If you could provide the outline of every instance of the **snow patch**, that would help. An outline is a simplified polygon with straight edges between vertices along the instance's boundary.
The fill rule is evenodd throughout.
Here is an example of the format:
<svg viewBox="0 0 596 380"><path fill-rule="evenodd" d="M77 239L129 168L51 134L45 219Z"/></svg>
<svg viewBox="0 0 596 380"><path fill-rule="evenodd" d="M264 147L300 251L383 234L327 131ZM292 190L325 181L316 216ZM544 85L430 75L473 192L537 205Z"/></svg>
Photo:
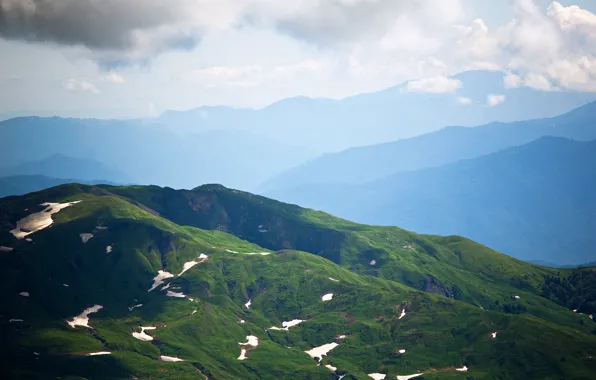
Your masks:
<svg viewBox="0 0 596 380"><path fill-rule="evenodd" d="M248 346L257 347L259 343L258 341L258 337L251 335L247 336L246 335L247 342L245 343L239 343L240 346ZM239 358L238 356L238 360L244 360L247 358L246 353L247 353L247 349L245 347L241 347L241 352Z"/></svg>
<svg viewBox="0 0 596 380"><path fill-rule="evenodd" d="M398 351L400 354L403 354L407 351L405 349L401 349Z"/></svg>
<svg viewBox="0 0 596 380"><path fill-rule="evenodd" d="M575 312L573 313L577 313L577 309L575 309L571 311Z"/></svg>
<svg viewBox="0 0 596 380"><path fill-rule="evenodd" d="M69 287L69 285L67 284L61 284L65 287Z"/></svg>
<svg viewBox="0 0 596 380"><path fill-rule="evenodd" d="M183 298L187 296L186 295L180 292L173 292L168 290L166 296L171 297Z"/></svg>
<svg viewBox="0 0 596 380"><path fill-rule="evenodd" d="M590 313L589 318L593 320L593 314L591 314Z"/></svg>
<svg viewBox="0 0 596 380"><path fill-rule="evenodd" d="M160 270L158 270L158 274L154 278L152 287L147 291L150 292L162 284L163 284L165 279L174 277L174 275L166 271Z"/></svg>
<svg viewBox="0 0 596 380"><path fill-rule="evenodd" d="M270 255L270 252L260 252L256 253L244 253L247 255L260 255L264 256L266 255Z"/></svg>
<svg viewBox="0 0 596 380"><path fill-rule="evenodd" d="M28 235L46 228L53 224L52 215L81 201L73 201L75 202L61 203L54 203L46 202L41 204L41 206L46 206L46 208L39 212L31 214L17 222L16 228L10 231L17 239L23 239Z"/></svg>
<svg viewBox="0 0 596 380"><path fill-rule="evenodd" d="M160 357L161 361L168 362L180 362L185 360L177 357L173 357L162 355Z"/></svg>
<svg viewBox="0 0 596 380"><path fill-rule="evenodd" d="M464 366L460 368L456 368L456 371L462 372L466 372L468 371L468 367L466 366Z"/></svg>
<svg viewBox="0 0 596 380"><path fill-rule="evenodd" d="M520 296L516 295L512 298L516 299L520 299Z"/></svg>
<svg viewBox="0 0 596 380"><path fill-rule="evenodd" d="M141 332L140 333L134 332L132 334L133 337L139 340L144 341L152 341L153 339L153 337L145 333L146 330L155 330L156 328L157 327L153 327L149 326L150 327L139 327L141 328Z"/></svg>
<svg viewBox="0 0 596 380"><path fill-rule="evenodd" d="M139 304L129 307L128 308L131 313L135 308L143 307L142 306L144 305L142 304Z"/></svg>
<svg viewBox="0 0 596 380"><path fill-rule="evenodd" d="M227 249L225 249L226 252L233 253L237 254L238 252Z"/></svg>
<svg viewBox="0 0 596 380"><path fill-rule="evenodd" d="M333 296L333 293L330 293L323 295L321 298L322 301L328 301L332 300Z"/></svg>
<svg viewBox="0 0 596 380"><path fill-rule="evenodd" d="M194 310L193 311L191 314L192 315L196 313L198 311L196 309Z"/></svg>
<svg viewBox="0 0 596 380"><path fill-rule="evenodd" d="M337 338L340 339L345 339L346 337L346 335L341 335Z"/></svg>
<svg viewBox="0 0 596 380"><path fill-rule="evenodd" d="M335 367L329 364L325 365L325 367L329 369L329 370L333 372L337 371L337 367Z"/></svg>
<svg viewBox="0 0 596 380"><path fill-rule="evenodd" d="M386 374L376 373L371 373L373 374L368 374L368 376L376 380L381 380L385 379L387 375Z"/></svg>
<svg viewBox="0 0 596 380"><path fill-rule="evenodd" d="M112 245L110 245L106 247L106 252L107 254L111 253L113 248Z"/></svg>
<svg viewBox="0 0 596 380"><path fill-rule="evenodd" d="M491 335L493 339L497 337L497 332L493 332L489 335Z"/></svg>
<svg viewBox="0 0 596 380"><path fill-rule="evenodd" d="M4 246L0 246L0 252L10 252L14 250L15 249L10 247Z"/></svg>
<svg viewBox="0 0 596 380"><path fill-rule="evenodd" d="M89 321L89 314L98 312L99 310L103 308L103 306L99 305L95 305L86 309L79 315L74 317L71 321L67 321L67 324L73 328L77 326L81 326L90 328L92 327L88 325Z"/></svg>
<svg viewBox="0 0 596 380"><path fill-rule="evenodd" d="M107 227L103 226L96 226L96 229L99 230L107 230Z"/></svg>
<svg viewBox="0 0 596 380"><path fill-rule="evenodd" d="M82 233L79 235L81 239L83 244L86 244L90 239L94 237L94 235L90 233Z"/></svg>
<svg viewBox="0 0 596 380"><path fill-rule="evenodd" d="M401 376L397 375L397 380L408 380L412 378L413 378L424 375L422 374L424 373L418 373L420 374L416 374Z"/></svg>
<svg viewBox="0 0 596 380"><path fill-rule="evenodd" d="M331 277L328 277L328 279L335 282L339 282L340 281Z"/></svg>
<svg viewBox="0 0 596 380"><path fill-rule="evenodd" d="M108 355L112 353L107 351L102 351L100 352L88 353L87 356L93 356L104 355Z"/></svg>
<svg viewBox="0 0 596 380"><path fill-rule="evenodd" d="M204 254L200 254L199 258L196 260L190 261L183 264L183 270L177 275L179 276L183 276L181 275L190 269L194 266L207 260L208 258L208 256Z"/></svg>
<svg viewBox="0 0 596 380"><path fill-rule="evenodd" d="M252 302L249 298L249 301L243 305L248 309L250 309L250 307Z"/></svg>
<svg viewBox="0 0 596 380"><path fill-rule="evenodd" d="M369 263L369 264L374 266L375 264L376 266L376 260L371 260Z"/></svg>
<svg viewBox="0 0 596 380"><path fill-rule="evenodd" d="M319 362L321 361L323 356L327 355L327 353L335 348L340 344L334 342L332 343L324 344L324 345L317 347L312 348L311 350L305 351L307 354L313 358L319 358Z"/></svg>
<svg viewBox="0 0 596 380"><path fill-rule="evenodd" d="M18 294L24 297L28 297L31 295L27 292L21 292Z"/></svg>
<svg viewBox="0 0 596 380"><path fill-rule="evenodd" d="M406 315L406 311L405 307L402 311L400 317L399 315L399 319L401 319Z"/></svg>
<svg viewBox="0 0 596 380"><path fill-rule="evenodd" d="M25 241L29 242L33 242L33 239L29 238L26 238Z"/></svg>
<svg viewBox="0 0 596 380"><path fill-rule="evenodd" d="M10 323L17 322L24 322L24 320L22 319L10 319L9 321Z"/></svg>
<svg viewBox="0 0 596 380"><path fill-rule="evenodd" d="M243 324L247 321L243 320L240 320L240 322L239 323Z"/></svg>
<svg viewBox="0 0 596 380"><path fill-rule="evenodd" d="M293 319L295 320L284 322L282 322L282 328L281 328L274 326L269 328L269 330L279 330L288 331L289 329L290 328L295 326L303 322L303 320L297 319Z"/></svg>

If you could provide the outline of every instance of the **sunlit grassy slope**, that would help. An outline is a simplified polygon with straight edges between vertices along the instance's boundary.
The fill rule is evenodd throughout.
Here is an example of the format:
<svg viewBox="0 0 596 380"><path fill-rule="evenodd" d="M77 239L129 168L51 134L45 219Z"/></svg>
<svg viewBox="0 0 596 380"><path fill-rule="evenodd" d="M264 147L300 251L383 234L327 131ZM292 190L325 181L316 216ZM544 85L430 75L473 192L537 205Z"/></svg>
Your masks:
<svg viewBox="0 0 596 380"><path fill-rule="evenodd" d="M24 196L0 199L0 245L15 250L2 253L0 319L2 371L8 378L167 379L332 379L367 379L369 373L386 373L389 379L424 371L424 379L472 378L477 379L590 379L596 369L596 338L593 321L541 297L543 283L567 272L526 264L459 237L422 236L396 228L359 225L324 214L217 186L204 186L187 192L155 187L99 187L67 185ZM53 215L54 225L29 236L33 241L17 240L9 232L23 216L42 210L41 202L82 201ZM209 258L180 275L165 281L169 289L148 291L159 269L178 274L186 263L204 254ZM71 328L66 322L96 303L104 308L89 316L89 327ZM332 342L340 344L323 357L321 366L303 351ZM248 350L246 361L237 360L249 334L259 337L259 345ZM152 326L153 341L140 341L131 335L142 326ZM288 331L266 330L292 319L305 320ZM161 362L160 355L182 358L183 362ZM166 290L185 293L185 298L167 297ZM83 245L80 233L93 233L94 237ZM85 354L109 350L109 355L89 356ZM467 374L454 370L465 365L470 368ZM320 300L327 293L334 293L330 302ZM270 255L247 255L266 252ZM326 365L337 367L333 372Z"/></svg>

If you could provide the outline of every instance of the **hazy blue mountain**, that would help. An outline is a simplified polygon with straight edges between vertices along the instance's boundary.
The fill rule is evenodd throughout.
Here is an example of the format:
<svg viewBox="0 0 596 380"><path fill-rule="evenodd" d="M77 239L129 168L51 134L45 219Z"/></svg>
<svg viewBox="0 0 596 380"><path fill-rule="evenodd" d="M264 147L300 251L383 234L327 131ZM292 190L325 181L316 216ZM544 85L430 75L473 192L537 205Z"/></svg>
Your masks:
<svg viewBox="0 0 596 380"><path fill-rule="evenodd" d="M160 184L178 188L193 187L198 183L217 182L244 189L250 189L267 178L296 165L314 156L316 152L304 148L281 143L247 131L224 130L185 135L175 133L158 123L133 120L126 121L110 120L49 118L30 117L11 119L0 123L0 161L10 168L24 161L33 162L58 154L81 159L97 161L122 173L127 182L143 184ZM33 173L29 170L12 174L43 174L62 177L78 178L96 178L121 181L121 177L101 176L94 175L83 177L79 174L57 175L52 172ZM35 164L28 166L39 167Z"/></svg>
<svg viewBox="0 0 596 380"><path fill-rule="evenodd" d="M118 185L118 183L105 180L92 180L72 179L54 178L41 175L17 175L19 176L0 177L0 198L8 196L21 195L68 183L77 183L93 185L98 184Z"/></svg>
<svg viewBox="0 0 596 380"><path fill-rule="evenodd" d="M454 93L422 93L408 91L408 82L381 91L358 95L339 100L298 97L284 99L259 110L239 109L224 107L202 107L186 111L167 111L157 120L178 132L230 129L241 129L265 135L282 142L306 146L325 152L339 151L350 147L381 143L428 133L450 125L473 126L497 121L506 122L552 117L571 110L596 99L596 94L572 92L546 92L525 88L504 88L502 72L468 71L452 77L462 82L462 87ZM505 95L505 102L493 107L485 105L489 94ZM457 98L469 98L470 104L461 104Z"/></svg>
<svg viewBox="0 0 596 380"><path fill-rule="evenodd" d="M261 192L268 192L310 184L335 183L356 184L375 180L400 172L438 166L499 151L508 147L523 145L544 136L557 136L582 141L596 140L596 102L592 102L567 113L553 118L506 123L493 123L473 128L463 127L448 127L432 133L388 143L349 149L335 154L326 154L268 180L260 186Z"/></svg>
<svg viewBox="0 0 596 380"><path fill-rule="evenodd" d="M526 145L510 148L490 155L458 162L440 167L400 173L380 180L361 185L308 185L267 194L274 198L326 211L342 217L364 223L386 225L398 225L416 232L447 235L456 234L465 236L495 249L524 260L538 260L559 264L582 264L596 259L596 218L596 141L580 142L554 137L545 137Z"/></svg>
<svg viewBox="0 0 596 380"><path fill-rule="evenodd" d="M34 161L25 161L11 167L0 168L0 174L5 176L24 175L38 175L57 178L75 178L83 180L108 179L119 181L126 181L126 176L117 170L97 161L89 159L72 158L61 154L54 154L46 158Z"/></svg>

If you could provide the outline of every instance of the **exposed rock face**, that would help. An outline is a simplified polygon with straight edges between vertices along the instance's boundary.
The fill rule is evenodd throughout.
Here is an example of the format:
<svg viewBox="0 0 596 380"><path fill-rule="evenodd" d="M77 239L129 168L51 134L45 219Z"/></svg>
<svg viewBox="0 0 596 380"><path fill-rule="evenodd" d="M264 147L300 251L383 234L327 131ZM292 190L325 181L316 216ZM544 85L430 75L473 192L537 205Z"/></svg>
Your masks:
<svg viewBox="0 0 596 380"><path fill-rule="evenodd" d="M453 290L447 287L437 279L430 275L426 275L425 278L426 283L424 291L431 293L439 294L449 298L455 298Z"/></svg>

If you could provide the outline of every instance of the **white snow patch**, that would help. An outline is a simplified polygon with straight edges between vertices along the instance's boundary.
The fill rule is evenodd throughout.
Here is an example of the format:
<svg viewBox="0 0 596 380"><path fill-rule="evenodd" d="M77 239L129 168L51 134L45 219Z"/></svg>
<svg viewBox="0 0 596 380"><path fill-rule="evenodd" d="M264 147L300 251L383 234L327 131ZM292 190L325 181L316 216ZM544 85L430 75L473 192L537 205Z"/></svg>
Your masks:
<svg viewBox="0 0 596 380"><path fill-rule="evenodd" d="M17 222L17 227L10 231L17 239L23 239L28 235L48 227L53 223L52 217L51 216L65 208L69 207L81 201L73 201L75 202L62 203L52 203L46 202L41 204L41 206L46 206L46 208L39 212L31 214Z"/></svg>
<svg viewBox="0 0 596 380"><path fill-rule="evenodd" d="M401 349L398 351L400 354L403 354L407 351L405 349Z"/></svg>
<svg viewBox="0 0 596 380"><path fill-rule="evenodd" d="M589 317L591 319L593 319L593 314L590 314Z"/></svg>
<svg viewBox="0 0 596 380"><path fill-rule="evenodd" d="M468 371L468 367L466 366L464 366L460 368L456 368L456 371L462 372L466 372Z"/></svg>
<svg viewBox="0 0 596 380"><path fill-rule="evenodd" d="M166 296L171 297L183 298L187 296L186 295L180 292L173 292L168 290Z"/></svg>
<svg viewBox="0 0 596 380"><path fill-rule="evenodd" d="M192 315L196 313L198 311L196 309L194 310L193 311L191 314Z"/></svg>
<svg viewBox="0 0 596 380"><path fill-rule="evenodd" d="M153 337L145 333L145 330L155 330L156 328L157 327L153 327L149 326L150 327L139 327L141 328L141 332L140 333L134 332L132 334L133 337L139 340L144 341L152 341L153 339Z"/></svg>
<svg viewBox="0 0 596 380"><path fill-rule="evenodd" d="M17 322L24 322L24 320L22 319L10 319L9 321L10 323Z"/></svg>
<svg viewBox="0 0 596 380"><path fill-rule="evenodd" d="M295 320L284 322L286 321L282 322L282 328L276 327L274 326L269 328L269 330L279 330L288 331L289 329L290 328L295 326L303 322L303 320L297 319L293 319Z"/></svg>
<svg viewBox="0 0 596 380"><path fill-rule="evenodd" d="M341 335L337 338L340 339L345 339L346 337L346 335Z"/></svg>
<svg viewBox="0 0 596 380"><path fill-rule="evenodd" d="M169 283L167 284L161 288L161 291L166 290L170 288L171 283Z"/></svg>
<svg viewBox="0 0 596 380"><path fill-rule="evenodd" d="M230 253L234 253L237 254L238 252L227 249L224 250Z"/></svg>
<svg viewBox="0 0 596 380"><path fill-rule="evenodd" d="M248 309L250 309L250 307L252 302L249 298L249 301L243 305Z"/></svg>
<svg viewBox="0 0 596 380"><path fill-rule="evenodd" d="M371 260L369 264L372 265L376 265L376 260Z"/></svg>
<svg viewBox="0 0 596 380"><path fill-rule="evenodd" d="M406 311L405 307L402 311L400 317L399 315L399 319L401 319L406 315Z"/></svg>
<svg viewBox="0 0 596 380"><path fill-rule="evenodd" d="M413 378L424 375L422 374L424 373L421 373L417 374L409 375L399 376L398 374L397 379L398 380L408 380L412 378Z"/></svg>
<svg viewBox="0 0 596 380"><path fill-rule="evenodd" d="M33 353L35 356L39 356L40 354L37 352L33 352Z"/></svg>
<svg viewBox="0 0 596 380"><path fill-rule="evenodd" d="M88 314L99 312L98 311L104 307L100 305L99 305L95 305L86 309L79 315L74 317L72 321L67 321L68 325L74 328L77 326L81 326L91 328L88 324L89 323L89 319Z"/></svg>
<svg viewBox="0 0 596 380"><path fill-rule="evenodd" d="M333 372L337 371L337 367L335 367L329 364L325 365L325 367L329 369L329 370Z"/></svg>
<svg viewBox="0 0 596 380"><path fill-rule="evenodd" d="M110 245L106 247L106 252L107 254L111 253L113 248L112 245Z"/></svg>
<svg viewBox="0 0 596 380"><path fill-rule="evenodd" d="M67 284L63 284L64 287L69 287L69 285Z"/></svg>
<svg viewBox="0 0 596 380"><path fill-rule="evenodd" d="M340 281L331 277L328 277L328 279L335 282L339 282Z"/></svg>
<svg viewBox="0 0 596 380"><path fill-rule="evenodd" d="M107 227L103 226L96 226L96 229L99 230L107 230Z"/></svg>
<svg viewBox="0 0 596 380"><path fill-rule="evenodd" d="M90 233L81 233L80 236L83 244L87 243L90 239L94 237L94 235Z"/></svg>
<svg viewBox="0 0 596 380"><path fill-rule="evenodd" d="M332 300L333 296L333 293L330 293L323 295L321 298L322 301L328 301Z"/></svg>
<svg viewBox="0 0 596 380"><path fill-rule="evenodd" d="M493 332L490 334L493 339L497 337L497 332Z"/></svg>
<svg viewBox="0 0 596 380"><path fill-rule="evenodd" d="M513 297L516 299L520 299L520 296L516 295Z"/></svg>
<svg viewBox="0 0 596 380"><path fill-rule="evenodd" d="M245 343L239 343L239 345L244 346L248 346L257 347L259 342L258 341L258 337L251 335L247 336L246 335L247 342ZM246 353L247 353L247 349L243 347L241 347L241 352L239 358L238 356L238 360L244 360L247 358Z"/></svg>
<svg viewBox="0 0 596 380"><path fill-rule="evenodd" d="M386 374L376 373L371 373L373 374L368 374L368 376L376 380L381 380L385 379L387 375Z"/></svg>
<svg viewBox="0 0 596 380"><path fill-rule="evenodd" d="M29 242L33 242L33 239L29 238L26 238L25 241Z"/></svg>
<svg viewBox="0 0 596 380"><path fill-rule="evenodd" d="M321 361L323 356L327 355L327 353L335 348L340 344L334 342L332 343L324 344L324 345L317 347L312 348L311 350L305 351L307 354L313 358L317 357L319 358L319 362Z"/></svg>
<svg viewBox="0 0 596 380"><path fill-rule="evenodd" d="M165 279L174 277L174 275L166 271L160 270L158 270L158 274L154 278L152 287L147 291L150 292L162 284L163 284Z"/></svg>
<svg viewBox="0 0 596 380"><path fill-rule="evenodd" d="M108 355L112 353L107 351L102 351L100 352L88 353L87 356L93 356L104 355Z"/></svg>
<svg viewBox="0 0 596 380"><path fill-rule="evenodd" d="M244 320L240 320L240 323L243 324L247 321Z"/></svg>
<svg viewBox="0 0 596 380"><path fill-rule="evenodd" d="M573 312L576 313L577 313L577 309L574 309Z"/></svg>
<svg viewBox="0 0 596 380"><path fill-rule="evenodd" d="M271 253L269 252L262 252L254 253L250 252L252 253L244 253L247 255L261 255L263 256L268 255Z"/></svg>
<svg viewBox="0 0 596 380"><path fill-rule="evenodd" d="M14 250L14 248L4 246L0 246L0 252L10 252Z"/></svg>
<svg viewBox="0 0 596 380"><path fill-rule="evenodd" d="M129 311L131 311L131 312L136 308L142 307L144 305L142 304L138 304L130 307L128 307Z"/></svg>
<svg viewBox="0 0 596 380"><path fill-rule="evenodd" d="M21 292L18 294L24 297L28 297L31 295L27 292Z"/></svg>
<svg viewBox="0 0 596 380"><path fill-rule="evenodd" d="M249 345L255 347L257 347L259 343L258 342L258 337L257 337L253 335L250 335L246 337L247 341L246 343L238 343L241 345Z"/></svg>
<svg viewBox="0 0 596 380"><path fill-rule="evenodd" d="M184 273L190 269L194 266L207 260L208 256L204 254L200 254L198 260L195 260L187 262L183 264L183 270L177 275L180 276Z"/></svg>
<svg viewBox="0 0 596 380"><path fill-rule="evenodd" d="M160 358L162 361L167 362L177 362L184 361L184 360L177 357L173 357L161 355Z"/></svg>
<svg viewBox="0 0 596 380"><path fill-rule="evenodd" d="M238 356L238 360L245 360L247 358L246 354L247 350L243 348L241 348L241 352L239 358Z"/></svg>

